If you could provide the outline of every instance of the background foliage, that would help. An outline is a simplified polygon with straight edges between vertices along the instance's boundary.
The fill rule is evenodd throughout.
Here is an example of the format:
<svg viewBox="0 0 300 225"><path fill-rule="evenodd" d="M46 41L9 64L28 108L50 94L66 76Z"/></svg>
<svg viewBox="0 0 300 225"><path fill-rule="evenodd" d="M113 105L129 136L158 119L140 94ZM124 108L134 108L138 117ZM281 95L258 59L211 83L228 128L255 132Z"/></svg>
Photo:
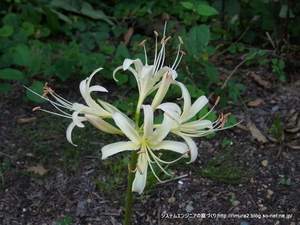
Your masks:
<svg viewBox="0 0 300 225"><path fill-rule="evenodd" d="M293 80L289 76L290 70L299 70L296 60L299 55L300 47L298 42L300 26L300 2L288 0L218 0L198 1L194 0L184 1L171 0L163 1L154 0L148 1L124 1L115 0L111 1L81 0L6 0L1 2L0 11L2 17L0 25L0 94L8 93L17 81L41 93L44 81L53 80L67 81L73 79L79 81L87 76L98 67L103 67L102 76L102 82L109 82L112 78L112 72L115 67L121 65L125 58L144 58L143 50L137 44L143 40L153 36L153 29L162 32L164 21L168 21L167 35L176 36L180 35L185 43L184 50L187 54L183 60L179 69L179 79L192 86L199 93L208 94L212 92L221 96L225 105L229 101L238 102L239 91L246 88L235 76L229 77L229 81L224 84L224 79L219 76L217 67L222 58L230 55L234 61L240 62L244 60L246 65L263 65L275 74L274 81L280 83ZM172 38L167 50L167 63L171 64L176 52L178 42L177 38ZM125 89L135 87L134 80L125 76L118 76L120 85ZM154 42L149 38L147 45L150 57L153 50ZM44 101L27 92L27 99L39 102ZM127 101L134 101L134 96Z"/></svg>

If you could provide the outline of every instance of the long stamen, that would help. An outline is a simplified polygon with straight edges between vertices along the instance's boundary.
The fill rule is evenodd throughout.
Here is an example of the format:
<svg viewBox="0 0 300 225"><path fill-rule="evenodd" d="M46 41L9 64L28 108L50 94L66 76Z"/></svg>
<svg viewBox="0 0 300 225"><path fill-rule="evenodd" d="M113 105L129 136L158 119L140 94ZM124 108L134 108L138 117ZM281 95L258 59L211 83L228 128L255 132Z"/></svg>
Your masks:
<svg viewBox="0 0 300 225"><path fill-rule="evenodd" d="M178 36L179 41L180 43L178 44L178 48L176 57L172 66L172 69L175 70L177 69L178 65L179 65L181 60L184 54L185 56L186 54L186 53L180 50L181 45L184 44L180 36ZM181 52L181 56L180 54Z"/></svg>
<svg viewBox="0 0 300 225"><path fill-rule="evenodd" d="M155 30L154 32L155 36L155 51L154 64L154 66L157 60L157 47L158 43L157 45L158 34Z"/></svg>
<svg viewBox="0 0 300 225"><path fill-rule="evenodd" d="M200 120L198 121L202 120L210 114L217 105L220 99L220 97L218 96L216 101L215 101L214 105L204 116L197 120Z"/></svg>
<svg viewBox="0 0 300 225"><path fill-rule="evenodd" d="M147 40L146 38L145 40L144 40L140 43L139 44L141 47L142 45L144 49L145 59L145 64L147 65L148 64L148 60L146 48L145 43Z"/></svg>

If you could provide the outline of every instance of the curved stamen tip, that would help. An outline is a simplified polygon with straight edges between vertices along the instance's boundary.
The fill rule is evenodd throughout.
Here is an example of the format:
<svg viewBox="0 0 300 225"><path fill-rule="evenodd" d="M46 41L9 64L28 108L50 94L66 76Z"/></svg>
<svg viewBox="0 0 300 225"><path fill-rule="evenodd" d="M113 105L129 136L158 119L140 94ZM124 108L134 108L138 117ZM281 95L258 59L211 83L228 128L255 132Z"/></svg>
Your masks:
<svg viewBox="0 0 300 225"><path fill-rule="evenodd" d="M36 107L32 109L32 111L36 111L41 109L41 107Z"/></svg>
<svg viewBox="0 0 300 225"><path fill-rule="evenodd" d="M158 32L154 31L154 33L158 38L158 35L159 37Z"/></svg>
<svg viewBox="0 0 300 225"><path fill-rule="evenodd" d="M215 107L219 102L220 100L220 96L218 96L214 104Z"/></svg>
<svg viewBox="0 0 300 225"><path fill-rule="evenodd" d="M148 40L146 39L144 40L143 41L139 43L139 46L145 45L143 44Z"/></svg>
<svg viewBox="0 0 300 225"><path fill-rule="evenodd" d="M185 52L181 50L180 53L184 54L182 55L187 55L187 53L185 53Z"/></svg>
<svg viewBox="0 0 300 225"><path fill-rule="evenodd" d="M160 44L164 44L165 40L166 37L164 36L161 41Z"/></svg>
<svg viewBox="0 0 300 225"><path fill-rule="evenodd" d="M140 174L141 175L143 175L143 173L139 165L137 164L136 163L136 168Z"/></svg>
<svg viewBox="0 0 300 225"><path fill-rule="evenodd" d="M43 91L44 93L41 97L41 98L45 98L48 93L51 93L49 94L54 93L54 89L53 91L48 85L48 82L46 82L43 88L45 90Z"/></svg>
<svg viewBox="0 0 300 225"><path fill-rule="evenodd" d="M174 172L170 172L170 175L175 176L176 174Z"/></svg>
<svg viewBox="0 0 300 225"><path fill-rule="evenodd" d="M179 35L178 38L181 44L185 44L184 43L181 37Z"/></svg>
<svg viewBox="0 0 300 225"><path fill-rule="evenodd" d="M168 43L166 42L172 37L171 36L167 37L164 41L164 44Z"/></svg>
<svg viewBox="0 0 300 225"><path fill-rule="evenodd" d="M184 155L190 152L190 149L186 149L188 150L184 152L181 154Z"/></svg>

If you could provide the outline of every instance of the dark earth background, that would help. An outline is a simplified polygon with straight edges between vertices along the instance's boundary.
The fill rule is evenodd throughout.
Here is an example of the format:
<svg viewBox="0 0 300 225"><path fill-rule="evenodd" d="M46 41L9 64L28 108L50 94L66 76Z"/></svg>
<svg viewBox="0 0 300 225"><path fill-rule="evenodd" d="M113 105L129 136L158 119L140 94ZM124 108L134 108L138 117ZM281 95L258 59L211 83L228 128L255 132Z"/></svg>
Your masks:
<svg viewBox="0 0 300 225"><path fill-rule="evenodd" d="M285 84L279 85L273 82L275 75L263 68L249 68L242 66L236 72L239 77L239 82L248 87L240 94L246 105L233 103L224 109L220 106L215 107L216 113L231 112L239 121L243 120L240 125L234 128L218 132L214 139L201 138L196 139L199 149L199 156L195 163L186 167L181 167L175 172L183 178L157 185L145 200L135 199L133 209L132 224L235 224L244 225L265 224L300 225L300 130L300 85L299 72L293 70ZM104 224L122 224L124 216L124 198L126 183L106 192L101 189L94 179L103 180L106 174L101 172L109 169L98 154L104 143L94 143L96 153L81 145L79 150L76 164L67 164L65 170L61 158L62 146L70 145L65 138L65 130L69 121L40 112L30 111L38 104L31 102L24 102L25 88L17 81L12 92L0 98L0 161L1 165L0 214L0 225L30 224L34 225L75 224L85 225ZM201 176L196 171L219 153L233 150L228 165L239 162L245 173L244 179L236 185ZM56 83L53 87L60 95L76 102L79 98L78 82ZM274 122L277 114L282 128L280 136L283 140L279 143L269 130ZM218 66L221 79L228 76L227 71L232 71L235 67L225 62L226 66ZM42 156L37 154L34 148L41 145L45 146L47 157L40 166ZM270 85L264 86L250 75L255 73ZM256 106L248 106L247 103L259 98L265 100ZM225 147L220 146L225 137L233 142ZM257 135L250 126L250 121L261 133ZM51 122L57 125L56 131L46 125ZM42 169L48 169L44 176L39 175ZM73 223L68 223L66 218L71 218ZM48 146L53 152L47 152ZM31 121L32 116L38 118ZM40 134L44 138L37 138Z"/></svg>

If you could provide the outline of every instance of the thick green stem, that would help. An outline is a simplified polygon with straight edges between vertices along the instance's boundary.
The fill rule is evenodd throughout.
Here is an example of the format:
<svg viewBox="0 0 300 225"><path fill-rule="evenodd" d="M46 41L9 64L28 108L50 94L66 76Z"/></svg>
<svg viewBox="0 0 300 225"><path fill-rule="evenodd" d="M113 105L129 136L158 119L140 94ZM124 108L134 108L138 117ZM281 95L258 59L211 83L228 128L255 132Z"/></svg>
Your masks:
<svg viewBox="0 0 300 225"><path fill-rule="evenodd" d="M128 176L128 183L126 199L125 217L124 221L124 225L130 225L131 216L132 206L133 194L132 189L132 185L135 175L135 173L130 172ZM133 171L135 169L137 162L138 154L137 156L137 151L132 151L132 153L130 167Z"/></svg>

